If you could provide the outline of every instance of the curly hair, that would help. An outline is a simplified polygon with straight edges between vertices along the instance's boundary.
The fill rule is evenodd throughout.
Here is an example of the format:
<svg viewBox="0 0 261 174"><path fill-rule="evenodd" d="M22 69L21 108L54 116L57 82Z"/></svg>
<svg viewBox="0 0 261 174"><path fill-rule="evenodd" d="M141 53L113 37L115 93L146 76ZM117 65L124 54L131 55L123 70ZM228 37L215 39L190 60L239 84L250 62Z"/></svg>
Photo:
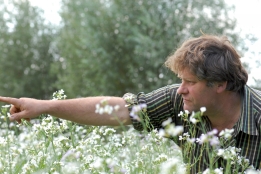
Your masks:
<svg viewBox="0 0 261 174"><path fill-rule="evenodd" d="M227 82L227 86L226 90L231 91L238 92L242 92L246 83L248 79L248 75L242 64L240 60L240 56L232 45L226 37L222 36L221 37L210 35L203 35L198 38L193 38L186 41L177 49L175 53L169 56L165 63L166 67L170 68L173 72L177 74L186 68L189 68L191 72L197 76L199 80L206 80L208 85L208 86L212 86L215 82Z"/></svg>

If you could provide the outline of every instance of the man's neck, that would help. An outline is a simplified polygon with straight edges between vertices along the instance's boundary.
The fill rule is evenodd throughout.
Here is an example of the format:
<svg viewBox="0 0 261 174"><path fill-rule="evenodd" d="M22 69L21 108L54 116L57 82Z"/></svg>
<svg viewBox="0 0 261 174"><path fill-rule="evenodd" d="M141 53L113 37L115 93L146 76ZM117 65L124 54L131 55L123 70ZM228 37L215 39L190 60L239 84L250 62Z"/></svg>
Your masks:
<svg viewBox="0 0 261 174"><path fill-rule="evenodd" d="M218 132L225 129L225 128L230 129L232 129L239 119L241 115L241 97L238 93L232 92L227 91L224 95L219 98L221 99L217 99L217 103L216 103L218 107L214 108L216 109L209 113L207 113L208 117L211 122L212 128L218 130Z"/></svg>

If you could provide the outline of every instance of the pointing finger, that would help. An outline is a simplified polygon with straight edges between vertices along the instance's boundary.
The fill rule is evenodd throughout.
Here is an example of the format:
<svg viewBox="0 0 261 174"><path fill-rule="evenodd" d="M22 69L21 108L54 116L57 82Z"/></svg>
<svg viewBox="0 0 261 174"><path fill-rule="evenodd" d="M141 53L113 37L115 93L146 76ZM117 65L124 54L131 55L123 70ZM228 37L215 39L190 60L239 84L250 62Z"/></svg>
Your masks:
<svg viewBox="0 0 261 174"><path fill-rule="evenodd" d="M0 101L3 102L15 105L18 105L19 103L19 99L15 98L7 97L1 97L0 95Z"/></svg>

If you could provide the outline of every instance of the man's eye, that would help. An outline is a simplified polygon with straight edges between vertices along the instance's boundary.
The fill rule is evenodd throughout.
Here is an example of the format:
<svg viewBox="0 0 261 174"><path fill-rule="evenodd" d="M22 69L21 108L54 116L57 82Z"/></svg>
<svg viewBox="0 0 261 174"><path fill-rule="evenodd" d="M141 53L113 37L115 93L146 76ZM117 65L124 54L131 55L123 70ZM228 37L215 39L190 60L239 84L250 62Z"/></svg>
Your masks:
<svg viewBox="0 0 261 174"><path fill-rule="evenodd" d="M182 83L191 84L195 84L195 82L193 81L185 80L181 79Z"/></svg>

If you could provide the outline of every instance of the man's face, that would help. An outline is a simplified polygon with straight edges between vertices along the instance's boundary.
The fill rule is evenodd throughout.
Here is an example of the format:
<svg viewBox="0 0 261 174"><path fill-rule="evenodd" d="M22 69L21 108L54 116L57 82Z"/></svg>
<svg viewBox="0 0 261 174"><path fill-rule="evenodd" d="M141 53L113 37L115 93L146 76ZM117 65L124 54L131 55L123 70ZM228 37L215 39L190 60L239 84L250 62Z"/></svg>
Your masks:
<svg viewBox="0 0 261 174"><path fill-rule="evenodd" d="M177 92L182 95L184 106L183 105L184 110L188 110L189 112L196 111L194 112L199 111L201 107L206 107L207 111L212 109L215 105L215 98L217 94L215 90L217 88L213 87L208 87L207 84L206 80L199 80L195 75L190 72L188 68L185 68L179 75L182 81L181 86L179 87Z"/></svg>

